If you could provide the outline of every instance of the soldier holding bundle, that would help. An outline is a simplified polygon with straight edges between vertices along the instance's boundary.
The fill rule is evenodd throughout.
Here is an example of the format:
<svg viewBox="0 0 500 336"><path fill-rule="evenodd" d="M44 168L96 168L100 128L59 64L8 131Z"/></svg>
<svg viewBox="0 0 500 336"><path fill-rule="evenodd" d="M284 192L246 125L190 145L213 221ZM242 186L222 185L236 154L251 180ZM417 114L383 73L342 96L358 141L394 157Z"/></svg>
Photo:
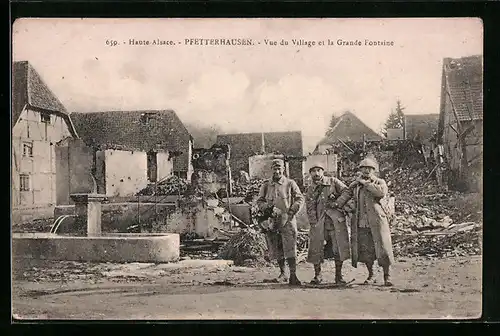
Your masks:
<svg viewBox="0 0 500 336"><path fill-rule="evenodd" d="M273 176L261 186L257 203L258 209L263 215L260 220L261 226L264 230L266 234L266 239L271 260L277 260L281 272L276 280L280 282L286 281L285 268L285 259L289 265L290 276L288 281L290 285L302 285L296 274L297 256L297 238L298 230L295 216L304 204L304 198L296 182L284 176L284 161L276 158L272 163Z"/></svg>

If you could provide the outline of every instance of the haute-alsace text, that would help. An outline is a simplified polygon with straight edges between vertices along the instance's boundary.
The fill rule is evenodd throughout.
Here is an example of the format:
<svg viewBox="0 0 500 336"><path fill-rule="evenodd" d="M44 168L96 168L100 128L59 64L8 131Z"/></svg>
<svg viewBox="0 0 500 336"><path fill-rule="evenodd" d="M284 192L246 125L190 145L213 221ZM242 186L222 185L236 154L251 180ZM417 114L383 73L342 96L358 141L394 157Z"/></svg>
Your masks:
<svg viewBox="0 0 500 336"><path fill-rule="evenodd" d="M148 45L156 46L160 45L171 46L175 46L177 42L170 40L165 40L157 38L158 39L148 40L143 40L130 38L128 41L128 45L135 46L150 46Z"/></svg>

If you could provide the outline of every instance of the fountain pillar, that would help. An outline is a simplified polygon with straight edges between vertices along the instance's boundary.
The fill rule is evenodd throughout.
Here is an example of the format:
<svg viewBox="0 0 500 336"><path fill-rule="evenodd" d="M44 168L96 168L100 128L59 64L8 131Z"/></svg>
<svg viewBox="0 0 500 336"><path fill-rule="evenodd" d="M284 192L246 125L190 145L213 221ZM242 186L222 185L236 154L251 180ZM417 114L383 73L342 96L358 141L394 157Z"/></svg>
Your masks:
<svg viewBox="0 0 500 336"><path fill-rule="evenodd" d="M101 236L102 231L101 226L101 205L103 200L105 200L106 196L99 194L94 194L81 193L77 194L70 194L71 199L75 202L75 214L78 221L86 222L87 234L88 237L97 236Z"/></svg>

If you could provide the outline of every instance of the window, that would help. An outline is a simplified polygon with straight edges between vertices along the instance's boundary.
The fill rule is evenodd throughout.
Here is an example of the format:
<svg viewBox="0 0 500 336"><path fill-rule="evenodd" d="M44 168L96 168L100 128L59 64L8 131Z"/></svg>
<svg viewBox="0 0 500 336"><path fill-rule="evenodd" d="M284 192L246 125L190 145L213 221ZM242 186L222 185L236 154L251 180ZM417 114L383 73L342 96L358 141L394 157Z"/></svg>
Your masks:
<svg viewBox="0 0 500 336"><path fill-rule="evenodd" d="M51 120L51 118L50 114L46 113L41 113L41 122L50 124Z"/></svg>
<svg viewBox="0 0 500 336"><path fill-rule="evenodd" d="M26 174L21 174L20 177L20 190L23 191L29 191L30 189L30 176Z"/></svg>
<svg viewBox="0 0 500 336"><path fill-rule="evenodd" d="M23 156L26 157L32 157L33 155L33 143L27 142L25 143L23 143Z"/></svg>

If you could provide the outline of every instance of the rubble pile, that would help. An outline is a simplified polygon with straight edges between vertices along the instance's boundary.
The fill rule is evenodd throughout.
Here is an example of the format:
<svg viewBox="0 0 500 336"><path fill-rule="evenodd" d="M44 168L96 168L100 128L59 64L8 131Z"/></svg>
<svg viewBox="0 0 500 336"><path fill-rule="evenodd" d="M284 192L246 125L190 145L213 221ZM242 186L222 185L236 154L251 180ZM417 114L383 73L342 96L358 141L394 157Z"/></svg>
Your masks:
<svg viewBox="0 0 500 336"><path fill-rule="evenodd" d="M425 167L416 168L408 167L400 167L393 170L388 170L384 172L384 176L382 176L388 184L390 191L398 195L433 194L442 193L446 192L446 188L437 184L434 178L433 174L431 174L432 170Z"/></svg>
<svg viewBox="0 0 500 336"><path fill-rule="evenodd" d="M410 141L396 143L387 143L379 148L365 148L364 152L371 152L380 160L381 151L393 150L392 166L397 168L381 169L380 176L387 182L390 194L395 196L395 217L391 224L391 231L396 255L403 256L416 256L439 257L473 255L482 254L480 245L482 234L482 196L475 194L465 194L448 190L445 186L438 185L435 178L435 170L439 168L425 163L418 144ZM356 168L355 159L359 159L352 153L345 158L354 160L351 168L344 170L342 178L347 185L354 180ZM362 155L360 145L349 144L358 155Z"/></svg>
<svg viewBox="0 0 500 336"><path fill-rule="evenodd" d="M482 209L481 196L449 191L444 187L438 185L430 175L430 170L425 168L413 168L405 167L389 172L385 178L389 185L389 190L396 195L395 202L396 217L391 224L391 231L393 235L395 255L409 256L443 257L476 255L481 254L480 244L482 237Z"/></svg>
<svg viewBox="0 0 500 336"><path fill-rule="evenodd" d="M250 260L262 263L266 263L267 247L265 235L258 231L250 228L248 229L242 229L231 237L228 242L221 247L218 255L218 259L233 260L235 265L239 265L248 264L249 259Z"/></svg>
<svg viewBox="0 0 500 336"><path fill-rule="evenodd" d="M160 196L177 195L185 193L188 188L188 184L187 180L180 178L176 176L172 176L162 181L160 181L156 184L154 183L150 184L145 188L139 191L136 195L141 196L151 196L156 195Z"/></svg>
<svg viewBox="0 0 500 336"><path fill-rule="evenodd" d="M441 258L439 257L453 257L462 256L481 255L482 251L482 229L480 225L472 223L464 223L469 225L455 231L449 232L439 232L436 234L422 234L400 240L394 239L394 252L396 256L401 256L416 257L420 256Z"/></svg>
<svg viewBox="0 0 500 336"><path fill-rule="evenodd" d="M223 245L219 251L218 255L218 259L233 260L235 265L254 266L265 265L269 263L267 245L265 235L261 232L252 228L246 228L237 232ZM299 231L297 241L297 253L299 262L304 261L307 255L308 245L308 231Z"/></svg>
<svg viewBox="0 0 500 336"><path fill-rule="evenodd" d="M233 184L232 195L234 197L245 197L251 195L258 195L261 186L264 182L266 180L260 179L253 179L247 184L241 184L237 181Z"/></svg>

